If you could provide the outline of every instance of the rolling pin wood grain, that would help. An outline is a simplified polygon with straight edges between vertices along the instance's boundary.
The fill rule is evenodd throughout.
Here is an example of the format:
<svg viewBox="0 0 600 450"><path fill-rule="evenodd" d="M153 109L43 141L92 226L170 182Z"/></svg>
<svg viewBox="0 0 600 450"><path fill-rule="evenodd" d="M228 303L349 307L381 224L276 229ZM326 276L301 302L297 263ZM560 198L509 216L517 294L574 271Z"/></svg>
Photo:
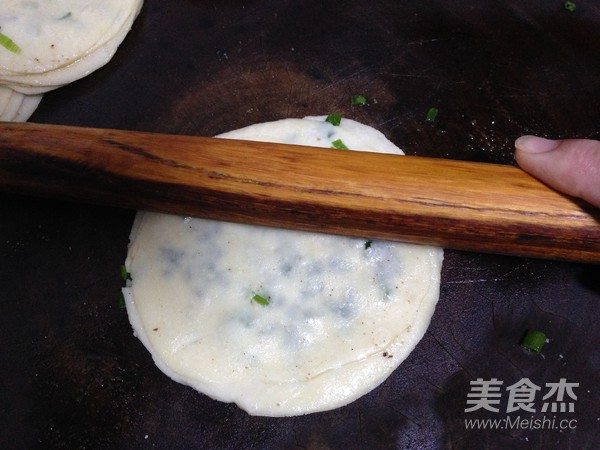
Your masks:
<svg viewBox="0 0 600 450"><path fill-rule="evenodd" d="M501 165L409 156L401 156L201 137L52 125L2 123L0 127L0 191L215 219L362 237L438 245L446 248L596 263L600 261L600 211L589 205L558 193L516 167Z"/></svg>

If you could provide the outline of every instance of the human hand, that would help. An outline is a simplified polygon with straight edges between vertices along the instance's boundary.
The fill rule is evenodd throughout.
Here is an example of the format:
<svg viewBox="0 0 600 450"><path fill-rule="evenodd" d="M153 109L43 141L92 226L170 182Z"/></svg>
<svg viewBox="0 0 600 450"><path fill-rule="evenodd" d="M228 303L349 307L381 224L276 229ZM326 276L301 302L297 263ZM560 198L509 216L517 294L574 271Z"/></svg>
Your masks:
<svg viewBox="0 0 600 450"><path fill-rule="evenodd" d="M515 145L516 149L515 158L521 168L550 186L566 194L584 199L595 206L600 207L600 141L586 139L552 140L531 136L522 136L516 140Z"/></svg>

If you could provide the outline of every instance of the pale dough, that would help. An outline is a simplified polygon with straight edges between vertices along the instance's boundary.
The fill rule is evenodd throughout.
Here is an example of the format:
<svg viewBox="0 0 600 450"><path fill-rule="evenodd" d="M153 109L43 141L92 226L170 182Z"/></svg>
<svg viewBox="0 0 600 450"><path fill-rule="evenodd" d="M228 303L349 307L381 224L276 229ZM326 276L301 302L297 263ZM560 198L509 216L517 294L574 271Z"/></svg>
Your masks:
<svg viewBox="0 0 600 450"><path fill-rule="evenodd" d="M135 333L151 353L157 366L170 377L218 400L235 403L252 415L279 416L299 415L340 407L367 393L385 380L413 349L425 333L438 299L443 252L440 248L234 224L154 213L139 212L133 228L126 265L133 279L124 290L128 314ZM290 119L255 125L219 136L224 138L247 139L326 147L339 138L350 148L401 154L400 150L376 130L348 119L336 127L326 122L322 116L302 119Z"/></svg>

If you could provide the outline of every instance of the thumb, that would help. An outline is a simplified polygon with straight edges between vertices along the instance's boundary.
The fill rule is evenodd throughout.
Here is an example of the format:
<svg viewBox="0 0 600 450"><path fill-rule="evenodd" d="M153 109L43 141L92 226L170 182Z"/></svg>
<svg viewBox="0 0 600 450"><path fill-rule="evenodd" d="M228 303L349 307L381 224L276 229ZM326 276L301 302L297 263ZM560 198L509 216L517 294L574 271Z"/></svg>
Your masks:
<svg viewBox="0 0 600 450"><path fill-rule="evenodd" d="M600 208L600 141L584 139L560 140L552 140L531 136L522 136L515 141L516 150L515 157L518 163L523 169L550 186L566 194L583 199Z"/></svg>

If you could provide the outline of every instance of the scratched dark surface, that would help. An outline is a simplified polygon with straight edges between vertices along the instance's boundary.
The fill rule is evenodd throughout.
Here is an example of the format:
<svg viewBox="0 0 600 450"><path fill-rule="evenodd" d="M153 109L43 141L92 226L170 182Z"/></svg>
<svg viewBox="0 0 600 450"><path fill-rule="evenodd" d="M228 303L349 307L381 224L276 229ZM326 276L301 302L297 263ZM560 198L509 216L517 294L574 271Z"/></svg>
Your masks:
<svg viewBox="0 0 600 450"><path fill-rule="evenodd" d="M118 307L120 284L119 267L124 259L133 212L0 194L0 448L322 449L387 448L411 449L548 448L596 449L600 447L600 268L595 266L452 251L446 251L440 301L427 334L403 365L378 388L348 406L328 412L293 418L252 418L232 404L219 403L168 379L155 367L147 351L133 335L124 310ZM111 63L87 78L47 95L31 120L36 122L205 135L212 135L256 122L335 111L378 128L409 154L513 164L513 140L523 133L556 137L600 137L600 6L596 0L577 1L574 13L564 10L562 1L302 1L147 1L137 22ZM465 411L471 381L499 378L506 387L526 377L542 388L535 400L536 413L506 411L508 394L504 391L499 412ZM540 429L466 430L465 419L528 419L569 420L574 429ZM563 379L577 384L573 413L540 413L545 385ZM541 355L527 354L517 343L528 328L544 330L550 338ZM363 93L371 99L368 107L350 107L349 95ZM435 123L424 122L429 107L440 109Z"/></svg>

